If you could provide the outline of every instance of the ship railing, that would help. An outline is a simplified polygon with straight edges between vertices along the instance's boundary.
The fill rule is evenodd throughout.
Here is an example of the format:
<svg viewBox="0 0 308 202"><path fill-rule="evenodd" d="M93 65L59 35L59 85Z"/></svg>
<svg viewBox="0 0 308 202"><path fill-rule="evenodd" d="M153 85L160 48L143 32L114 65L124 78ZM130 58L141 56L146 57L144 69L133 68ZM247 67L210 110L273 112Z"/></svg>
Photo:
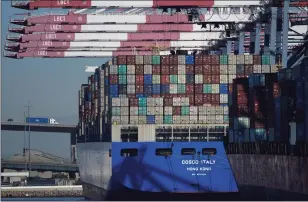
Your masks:
<svg viewBox="0 0 308 202"><path fill-rule="evenodd" d="M14 7L22 7L26 6L31 2L29 1L25 1L15 0L11 0L11 6Z"/></svg>
<svg viewBox="0 0 308 202"><path fill-rule="evenodd" d="M22 31L24 28L25 27L13 28L14 27L9 27L8 30L13 32L16 31Z"/></svg>

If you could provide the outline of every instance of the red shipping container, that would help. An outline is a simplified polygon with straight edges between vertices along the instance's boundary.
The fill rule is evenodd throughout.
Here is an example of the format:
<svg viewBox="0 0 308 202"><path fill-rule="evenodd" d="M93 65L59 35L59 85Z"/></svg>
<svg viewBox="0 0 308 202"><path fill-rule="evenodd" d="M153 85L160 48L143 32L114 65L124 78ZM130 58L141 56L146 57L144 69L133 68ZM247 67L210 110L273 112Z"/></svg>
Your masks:
<svg viewBox="0 0 308 202"><path fill-rule="evenodd" d="M203 74L206 75L211 75L212 74L211 70L211 66L209 65L203 65Z"/></svg>
<svg viewBox="0 0 308 202"><path fill-rule="evenodd" d="M152 95L151 96L151 97L156 98L160 98L162 96L159 94L154 94Z"/></svg>
<svg viewBox="0 0 308 202"><path fill-rule="evenodd" d="M170 55L169 58L170 64L173 65L178 65L178 55Z"/></svg>
<svg viewBox="0 0 308 202"><path fill-rule="evenodd" d="M170 75L170 69L169 65L162 65L161 68L161 73L166 75Z"/></svg>
<svg viewBox="0 0 308 202"><path fill-rule="evenodd" d="M109 75L109 83L112 84L118 84L118 75Z"/></svg>
<svg viewBox="0 0 308 202"><path fill-rule="evenodd" d="M273 83L273 94L274 98L275 98L279 97L280 92L279 85L278 83Z"/></svg>
<svg viewBox="0 0 308 202"><path fill-rule="evenodd" d="M173 109L173 115L181 115L181 107L175 106L177 107L173 106L172 111Z"/></svg>
<svg viewBox="0 0 308 202"><path fill-rule="evenodd" d="M170 84L170 76L168 75L161 75L161 84Z"/></svg>
<svg viewBox="0 0 308 202"><path fill-rule="evenodd" d="M194 101L195 106L199 106L203 105L203 94L195 94Z"/></svg>
<svg viewBox="0 0 308 202"><path fill-rule="evenodd" d="M94 75L91 75L91 84L94 84Z"/></svg>
<svg viewBox="0 0 308 202"><path fill-rule="evenodd" d="M212 76L214 74L215 75L219 75L220 73L220 69L219 65L211 65L211 70Z"/></svg>
<svg viewBox="0 0 308 202"><path fill-rule="evenodd" d="M206 55L203 55L202 58L202 64L210 64L211 61L210 56Z"/></svg>
<svg viewBox="0 0 308 202"><path fill-rule="evenodd" d="M236 90L239 91L244 91L244 85L242 84L237 84L236 86Z"/></svg>
<svg viewBox="0 0 308 202"><path fill-rule="evenodd" d="M240 112L236 114L242 114L247 116L249 113L249 107L246 105L239 105L238 104L237 109L236 111Z"/></svg>
<svg viewBox="0 0 308 202"><path fill-rule="evenodd" d="M220 75L212 75L212 76L211 80L213 84L219 84L220 82Z"/></svg>
<svg viewBox="0 0 308 202"><path fill-rule="evenodd" d="M210 61L211 59L210 63L215 65L219 65L220 61L220 57L217 55L211 55L210 58L211 56Z"/></svg>
<svg viewBox="0 0 308 202"><path fill-rule="evenodd" d="M143 84L144 82L144 76L142 75L136 75L136 84Z"/></svg>
<svg viewBox="0 0 308 202"><path fill-rule="evenodd" d="M194 70L195 74L203 74L203 70L202 65L196 65L195 68L195 72Z"/></svg>
<svg viewBox="0 0 308 202"><path fill-rule="evenodd" d="M173 104L173 98L171 97L164 97L164 106L172 106Z"/></svg>
<svg viewBox="0 0 308 202"><path fill-rule="evenodd" d="M142 94L144 91L144 86L139 84L137 84L136 87L136 94Z"/></svg>
<svg viewBox="0 0 308 202"><path fill-rule="evenodd" d="M212 94L212 104L215 105L219 105L220 103L220 94Z"/></svg>
<svg viewBox="0 0 308 202"><path fill-rule="evenodd" d="M254 65L261 65L261 60L262 60L260 55L253 55L253 61Z"/></svg>
<svg viewBox="0 0 308 202"><path fill-rule="evenodd" d="M210 94L203 94L203 99L202 97L203 101L203 104L212 104L212 95Z"/></svg>
<svg viewBox="0 0 308 202"><path fill-rule="evenodd" d="M189 104L190 106L194 106L195 95L193 94L187 94L187 97L189 97Z"/></svg>
<svg viewBox="0 0 308 202"><path fill-rule="evenodd" d="M164 65L170 65L170 60L169 56L161 56L161 64Z"/></svg>
<svg viewBox="0 0 308 202"><path fill-rule="evenodd" d="M186 94L193 94L194 92L194 85L192 84L186 84Z"/></svg>
<svg viewBox="0 0 308 202"><path fill-rule="evenodd" d="M207 84L211 84L212 82L212 76L208 74L204 74L206 75L203 75L203 83Z"/></svg>
<svg viewBox="0 0 308 202"><path fill-rule="evenodd" d="M133 107L137 107L138 105L138 99L136 98L131 98L129 101L129 106Z"/></svg>
<svg viewBox="0 0 308 202"><path fill-rule="evenodd" d="M203 63L202 59L202 55L196 55L195 58L195 64L198 65L202 65L202 61Z"/></svg>
<svg viewBox="0 0 308 202"><path fill-rule="evenodd" d="M131 55L127 56L127 64L130 65L135 65L136 61L136 59L135 55Z"/></svg>
<svg viewBox="0 0 308 202"><path fill-rule="evenodd" d="M194 65L186 65L186 74L194 74Z"/></svg>
<svg viewBox="0 0 308 202"><path fill-rule="evenodd" d="M139 74L143 75L144 73L144 66L142 65L136 65L136 69L135 69L137 76L138 74L141 75Z"/></svg>
<svg viewBox="0 0 308 202"><path fill-rule="evenodd" d="M160 65L153 65L152 68L152 73L155 74L161 74L161 70Z"/></svg>
<svg viewBox="0 0 308 202"><path fill-rule="evenodd" d="M122 55L123 56L118 56L118 61L117 61L119 65L123 65L124 63L124 65L127 64L127 60L126 56Z"/></svg>
<svg viewBox="0 0 308 202"><path fill-rule="evenodd" d="M170 74L172 74L177 75L178 73L178 66L176 65L170 65Z"/></svg>
<svg viewBox="0 0 308 202"><path fill-rule="evenodd" d="M195 90L195 94L200 94L198 93L202 94L203 92L203 84L195 84L194 88Z"/></svg>

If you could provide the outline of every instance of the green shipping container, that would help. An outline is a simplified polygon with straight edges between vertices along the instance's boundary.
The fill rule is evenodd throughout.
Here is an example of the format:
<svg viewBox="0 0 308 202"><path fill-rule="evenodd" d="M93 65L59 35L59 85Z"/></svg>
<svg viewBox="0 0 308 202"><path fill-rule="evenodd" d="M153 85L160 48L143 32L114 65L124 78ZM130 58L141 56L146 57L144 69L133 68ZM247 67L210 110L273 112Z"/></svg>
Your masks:
<svg viewBox="0 0 308 202"><path fill-rule="evenodd" d="M190 107L184 106L182 107L181 108L181 115L189 115L190 113Z"/></svg>
<svg viewBox="0 0 308 202"><path fill-rule="evenodd" d="M147 114L147 107L139 107L138 110L138 114L142 116L148 115Z"/></svg>
<svg viewBox="0 0 308 202"><path fill-rule="evenodd" d="M119 84L127 84L127 76L125 75L119 75Z"/></svg>
<svg viewBox="0 0 308 202"><path fill-rule="evenodd" d="M220 64L225 65L229 64L228 63L228 55L221 55L220 58Z"/></svg>
<svg viewBox="0 0 308 202"><path fill-rule="evenodd" d="M177 93L182 94L186 93L186 89L185 84L178 84L177 87Z"/></svg>
<svg viewBox="0 0 308 202"><path fill-rule="evenodd" d="M153 55L152 58L152 64L155 64L153 65L158 64L156 65L160 64L160 56L158 55Z"/></svg>
<svg viewBox="0 0 308 202"><path fill-rule="evenodd" d="M177 84L178 82L178 75L171 75L169 76L170 78L170 83L173 84Z"/></svg>
<svg viewBox="0 0 308 202"><path fill-rule="evenodd" d="M164 118L164 124L172 124L173 122L173 117L170 115L165 115Z"/></svg>
<svg viewBox="0 0 308 202"><path fill-rule="evenodd" d="M212 85L210 84L203 84L203 93L208 94L212 93Z"/></svg>
<svg viewBox="0 0 308 202"><path fill-rule="evenodd" d="M120 111L121 113L120 108L121 107L112 107L112 116L119 116L121 115Z"/></svg>
<svg viewBox="0 0 308 202"><path fill-rule="evenodd" d="M262 56L262 65L270 65L270 56Z"/></svg>
<svg viewBox="0 0 308 202"><path fill-rule="evenodd" d="M119 66L118 70L119 74L127 74L127 65L119 65Z"/></svg>
<svg viewBox="0 0 308 202"><path fill-rule="evenodd" d="M138 103L139 107L146 107L147 105L147 99L145 98L139 98Z"/></svg>

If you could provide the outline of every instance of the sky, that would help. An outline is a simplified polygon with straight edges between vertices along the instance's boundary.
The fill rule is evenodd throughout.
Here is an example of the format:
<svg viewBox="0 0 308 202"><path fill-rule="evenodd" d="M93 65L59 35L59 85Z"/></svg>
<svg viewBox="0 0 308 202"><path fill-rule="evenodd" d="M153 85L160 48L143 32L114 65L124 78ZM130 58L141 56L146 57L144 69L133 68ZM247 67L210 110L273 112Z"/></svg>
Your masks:
<svg viewBox="0 0 308 202"><path fill-rule="evenodd" d="M78 58L62 59L26 58L18 60L2 57L1 63L2 63L1 83L2 93L1 119L4 120L11 118L17 121L24 121L24 112L28 109L24 106L31 102L30 116L55 118L59 123L68 124L77 124L78 120L78 91L82 83L87 83L87 77L91 74L84 72L86 65L96 66L102 64L108 59L102 58L92 59ZM70 135L63 133L45 133L31 132L31 148L66 158L70 159ZM7 158L15 154L21 154L24 147L24 132L2 131L1 136L1 152L2 158ZM10 15L14 14L28 12L20 9L11 8L10 1L2 1L2 6L1 15L2 15L1 30L2 52L9 24ZM39 9L39 13L50 11L46 9ZM52 11L58 12L54 8Z"/></svg>

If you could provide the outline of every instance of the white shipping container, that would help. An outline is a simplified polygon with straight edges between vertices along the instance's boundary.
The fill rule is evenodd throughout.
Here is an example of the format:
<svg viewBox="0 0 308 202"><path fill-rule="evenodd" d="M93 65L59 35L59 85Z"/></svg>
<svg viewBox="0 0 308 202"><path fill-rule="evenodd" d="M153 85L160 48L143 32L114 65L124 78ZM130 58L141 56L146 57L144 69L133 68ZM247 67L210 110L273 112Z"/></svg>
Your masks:
<svg viewBox="0 0 308 202"><path fill-rule="evenodd" d="M235 66L236 62L236 55L228 55L228 64L234 64Z"/></svg>
<svg viewBox="0 0 308 202"><path fill-rule="evenodd" d="M192 115L197 116L198 114L198 107L196 106L190 106L190 115Z"/></svg>
<svg viewBox="0 0 308 202"><path fill-rule="evenodd" d="M173 99L173 106L181 106L181 98L175 97Z"/></svg>
<svg viewBox="0 0 308 202"><path fill-rule="evenodd" d="M155 107L155 113L153 114L158 115L163 115L164 111L163 107Z"/></svg>
<svg viewBox="0 0 308 202"><path fill-rule="evenodd" d="M228 75L220 75L220 83L223 84L227 84L228 82Z"/></svg>
<svg viewBox="0 0 308 202"><path fill-rule="evenodd" d="M121 124L121 117L119 116L112 116L111 119L113 125L116 125Z"/></svg>
<svg viewBox="0 0 308 202"><path fill-rule="evenodd" d="M178 75L178 83L181 84L185 84L186 82L186 75Z"/></svg>
<svg viewBox="0 0 308 202"><path fill-rule="evenodd" d="M121 116L125 115L123 116L128 116L129 114L129 107L121 107L120 110Z"/></svg>
<svg viewBox="0 0 308 202"><path fill-rule="evenodd" d="M277 65L271 65L271 73L275 73L279 71L278 70Z"/></svg>
<svg viewBox="0 0 308 202"><path fill-rule="evenodd" d="M127 84L135 84L135 75L127 75Z"/></svg>
<svg viewBox="0 0 308 202"><path fill-rule="evenodd" d="M228 68L228 72L229 76L230 74L234 74L235 76L236 72L236 65L229 65Z"/></svg>
<svg viewBox="0 0 308 202"><path fill-rule="evenodd" d="M121 124L129 124L129 116L121 116Z"/></svg>
<svg viewBox="0 0 308 202"><path fill-rule="evenodd" d="M215 113L216 115L220 115L223 114L223 106L215 106Z"/></svg>
<svg viewBox="0 0 308 202"><path fill-rule="evenodd" d="M208 115L214 115L216 111L216 107L214 106L210 106L212 107L208 107Z"/></svg>
<svg viewBox="0 0 308 202"><path fill-rule="evenodd" d="M127 65L127 74L135 74L135 65Z"/></svg>
<svg viewBox="0 0 308 202"><path fill-rule="evenodd" d="M229 113L229 107L228 106L224 106L223 109L223 114L228 115Z"/></svg>
<svg viewBox="0 0 308 202"><path fill-rule="evenodd" d="M220 74L228 74L228 65L220 65Z"/></svg>
<svg viewBox="0 0 308 202"><path fill-rule="evenodd" d="M154 98L154 106L160 107L163 106L163 98Z"/></svg>
<svg viewBox="0 0 308 202"><path fill-rule="evenodd" d="M200 116L199 114L198 118L198 122L199 124L203 124L206 123L206 116L204 115Z"/></svg>
<svg viewBox="0 0 308 202"><path fill-rule="evenodd" d="M181 116L176 115L172 117L173 119L173 123L177 124L181 124Z"/></svg>
<svg viewBox="0 0 308 202"><path fill-rule="evenodd" d="M186 66L184 65L178 65L178 75L182 75L186 74Z"/></svg>
<svg viewBox="0 0 308 202"><path fill-rule="evenodd" d="M223 104L227 104L228 102L228 94L220 94L220 103Z"/></svg>
<svg viewBox="0 0 308 202"><path fill-rule="evenodd" d="M161 80L161 76L159 75L152 75L152 78L153 84L160 84L161 83L160 78Z"/></svg>
<svg viewBox="0 0 308 202"><path fill-rule="evenodd" d="M139 123L138 116L130 116L130 124L138 124Z"/></svg>
<svg viewBox="0 0 308 202"><path fill-rule="evenodd" d="M186 61L186 59L185 55L178 55L178 64L184 65Z"/></svg>
<svg viewBox="0 0 308 202"><path fill-rule="evenodd" d="M130 116L137 116L138 114L138 107L130 107Z"/></svg>
<svg viewBox="0 0 308 202"><path fill-rule="evenodd" d="M154 107L155 103L155 102L154 98L146 98L147 100L147 106L150 107Z"/></svg>
<svg viewBox="0 0 308 202"><path fill-rule="evenodd" d="M198 109L198 113L199 117L201 115L206 115L207 113L208 107L203 106L199 106Z"/></svg>
<svg viewBox="0 0 308 202"><path fill-rule="evenodd" d="M141 124L146 124L146 119L147 121L146 116L138 116L138 123Z"/></svg>
<svg viewBox="0 0 308 202"><path fill-rule="evenodd" d="M121 106L120 98L112 98L112 107L117 107Z"/></svg>
<svg viewBox="0 0 308 202"><path fill-rule="evenodd" d="M262 73L271 73L271 70L270 65L262 65Z"/></svg>
<svg viewBox="0 0 308 202"><path fill-rule="evenodd" d="M189 122L189 116L181 116L181 124L189 124L190 120Z"/></svg>
<svg viewBox="0 0 308 202"><path fill-rule="evenodd" d="M136 64L144 64L143 56L141 55L137 55L135 56L136 58Z"/></svg>
<svg viewBox="0 0 308 202"><path fill-rule="evenodd" d="M235 118L234 119L234 129L241 129L250 128L250 118L246 117L237 117Z"/></svg>
<svg viewBox="0 0 308 202"><path fill-rule="evenodd" d="M135 85L127 85L127 93L130 94L135 94Z"/></svg>
<svg viewBox="0 0 308 202"><path fill-rule="evenodd" d="M152 65L144 65L144 74L152 74Z"/></svg>
<svg viewBox="0 0 308 202"><path fill-rule="evenodd" d="M144 58L144 64L147 65L151 65L152 63L152 55L145 55Z"/></svg>
<svg viewBox="0 0 308 202"><path fill-rule="evenodd" d="M223 116L224 115L216 115L215 117L215 121L217 124L221 124L219 123L223 124L224 121Z"/></svg>
<svg viewBox="0 0 308 202"><path fill-rule="evenodd" d="M183 97L181 98L180 99L180 105L183 106L189 106L189 98L187 97Z"/></svg>
<svg viewBox="0 0 308 202"><path fill-rule="evenodd" d="M164 107L164 115L172 115L173 109L172 107Z"/></svg>
<svg viewBox="0 0 308 202"><path fill-rule="evenodd" d="M155 115L155 107L147 107L147 115Z"/></svg>
<svg viewBox="0 0 308 202"><path fill-rule="evenodd" d="M170 94L177 94L177 84L170 84Z"/></svg>
<svg viewBox="0 0 308 202"><path fill-rule="evenodd" d="M237 64L245 64L245 56L243 55L238 55L236 56L237 60Z"/></svg>
<svg viewBox="0 0 308 202"><path fill-rule="evenodd" d="M211 84L212 88L212 93L214 94L218 94L220 89L219 84Z"/></svg>
<svg viewBox="0 0 308 202"><path fill-rule="evenodd" d="M198 74L196 75L195 76L195 83L198 84L203 84L203 75L202 74Z"/></svg>
<svg viewBox="0 0 308 202"><path fill-rule="evenodd" d="M253 64L253 55L245 55L245 64Z"/></svg>
<svg viewBox="0 0 308 202"><path fill-rule="evenodd" d="M118 66L116 65L111 65L109 68L109 73L112 75L117 75L118 73Z"/></svg>
<svg viewBox="0 0 308 202"><path fill-rule="evenodd" d="M126 96L125 98L120 98L120 100L121 106L125 106L128 107L129 105L129 100Z"/></svg>
<svg viewBox="0 0 308 202"><path fill-rule="evenodd" d="M196 115L191 116L189 117L190 121L189 119L190 123L191 124L197 124L198 122L198 116Z"/></svg>
<svg viewBox="0 0 308 202"><path fill-rule="evenodd" d="M233 79L237 78L236 77L236 75L232 74L230 74L229 77L229 83L232 84L233 83Z"/></svg>
<svg viewBox="0 0 308 202"><path fill-rule="evenodd" d="M209 115L208 118L210 124L215 124L216 122L216 116L214 115Z"/></svg>
<svg viewBox="0 0 308 202"><path fill-rule="evenodd" d="M261 65L254 65L253 68L253 73L262 73L262 70Z"/></svg>
<svg viewBox="0 0 308 202"><path fill-rule="evenodd" d="M155 116L155 123L158 124L163 124L163 116Z"/></svg>

